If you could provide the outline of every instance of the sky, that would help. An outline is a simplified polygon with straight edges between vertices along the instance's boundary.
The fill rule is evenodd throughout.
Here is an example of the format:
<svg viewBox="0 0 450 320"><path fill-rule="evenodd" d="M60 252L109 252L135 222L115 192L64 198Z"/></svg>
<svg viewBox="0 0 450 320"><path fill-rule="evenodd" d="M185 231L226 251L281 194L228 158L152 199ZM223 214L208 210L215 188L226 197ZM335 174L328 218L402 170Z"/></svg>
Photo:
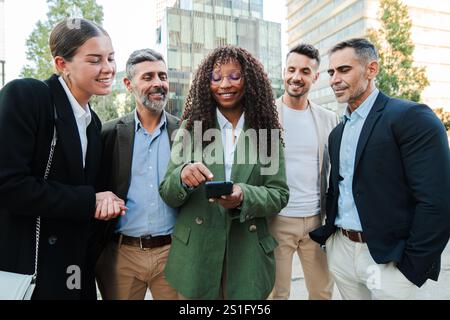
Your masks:
<svg viewBox="0 0 450 320"><path fill-rule="evenodd" d="M124 70L127 58L136 49L154 46L156 23L155 11L156 7L155 0L128 0L124 1L110 0L97 0L97 3L103 6L104 17L103 26L111 36L116 55L117 67L118 71ZM39 20L46 20L46 15L48 8L46 0L5 0L5 38L6 82L17 78L22 68L27 62L25 54L26 50L25 42ZM286 10L285 1L275 0L264 0L264 18L267 20L282 23L282 39L283 47L282 56L284 56L287 49L286 21Z"/></svg>

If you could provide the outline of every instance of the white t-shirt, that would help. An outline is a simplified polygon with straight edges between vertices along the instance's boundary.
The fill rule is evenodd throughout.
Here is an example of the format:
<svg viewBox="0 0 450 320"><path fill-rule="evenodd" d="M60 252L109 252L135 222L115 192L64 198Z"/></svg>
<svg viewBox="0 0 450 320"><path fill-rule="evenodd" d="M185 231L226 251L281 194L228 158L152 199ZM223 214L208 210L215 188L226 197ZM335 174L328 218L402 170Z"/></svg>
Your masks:
<svg viewBox="0 0 450 320"><path fill-rule="evenodd" d="M320 189L319 150L317 134L314 121L310 107L304 110L296 110L283 105L284 132L285 150L285 157L287 181L290 191L290 196L288 205L280 212L280 215L291 217L306 217L315 215L320 212Z"/></svg>

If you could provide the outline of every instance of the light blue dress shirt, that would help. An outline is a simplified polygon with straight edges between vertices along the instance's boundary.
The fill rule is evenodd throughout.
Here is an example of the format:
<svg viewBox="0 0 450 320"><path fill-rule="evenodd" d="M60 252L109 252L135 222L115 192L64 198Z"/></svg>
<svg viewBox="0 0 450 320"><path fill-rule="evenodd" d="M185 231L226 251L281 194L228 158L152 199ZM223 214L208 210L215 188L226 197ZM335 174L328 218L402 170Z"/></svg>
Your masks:
<svg viewBox="0 0 450 320"><path fill-rule="evenodd" d="M343 132L340 148L340 154L339 173L343 180L339 182L338 214L335 221L335 225L344 229L359 231L363 231L361 223L354 199L352 190L354 170L355 161L358 142L365 121L380 91L376 88L354 112L350 114L347 107L344 114L344 121L346 121Z"/></svg>
<svg viewBox="0 0 450 320"><path fill-rule="evenodd" d="M176 210L166 205L159 195L158 188L160 183L163 179L166 172L170 157L170 145L167 130L167 120L165 114L162 114L160 122L152 134L148 133L142 126L135 110L135 134L132 163L131 182L127 196L126 203L128 210L125 216L120 217L116 231L128 236L137 237L149 235L155 236L171 234L175 223L177 212Z"/></svg>

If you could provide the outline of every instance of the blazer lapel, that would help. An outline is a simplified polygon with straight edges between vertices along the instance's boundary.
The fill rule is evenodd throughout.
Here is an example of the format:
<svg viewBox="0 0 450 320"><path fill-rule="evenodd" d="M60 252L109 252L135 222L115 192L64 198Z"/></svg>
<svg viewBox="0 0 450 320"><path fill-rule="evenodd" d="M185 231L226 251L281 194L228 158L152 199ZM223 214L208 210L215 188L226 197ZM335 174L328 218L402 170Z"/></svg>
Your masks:
<svg viewBox="0 0 450 320"><path fill-rule="evenodd" d="M100 151L102 147L101 142L100 134L101 128L101 124L97 122L97 118L92 115L92 120L87 129L87 134L88 142L86 158L85 167L85 172L86 182L90 184L94 185L96 181L96 177L101 156ZM92 109L90 113L93 113Z"/></svg>
<svg viewBox="0 0 450 320"><path fill-rule="evenodd" d="M203 150L203 161L208 168L214 176L213 181L223 181L226 179L225 174L225 159L224 150L220 128L218 121L216 119L216 126L215 128L219 134L212 143L212 145L208 145L207 148L212 147L214 150L216 157L214 157L212 163L210 164L205 161L205 155L211 156L209 154L205 154L205 150ZM220 157L220 159L217 159L217 157ZM219 160L218 162L214 160ZM192 153L192 157L194 156Z"/></svg>
<svg viewBox="0 0 450 320"><path fill-rule="evenodd" d="M333 134L333 138L335 137L336 138L331 140L332 145L331 145L329 150L331 151L330 157L331 161L331 167L337 168L335 169L337 170L333 170L336 175L335 179L329 181L334 181L338 182L339 171L340 155L340 150L342 137L345 124L343 121L339 123L335 129L336 130Z"/></svg>
<svg viewBox="0 0 450 320"><path fill-rule="evenodd" d="M283 103L282 96L276 100L275 105L278 115L278 119L280 124L282 128L281 135L284 140L285 136L284 129L284 124L283 107Z"/></svg>
<svg viewBox="0 0 450 320"><path fill-rule="evenodd" d="M167 112L164 111L166 115L167 123L167 132L168 132L170 148L172 148L173 141L172 138L173 133L178 129L180 124L178 119Z"/></svg>
<svg viewBox="0 0 450 320"><path fill-rule="evenodd" d="M365 121L358 141L355 160L355 164L354 168L356 169L365 147L372 131L375 125L379 118L382 114L381 112L384 108L388 100L387 96L380 92L377 97L374 104Z"/></svg>
<svg viewBox="0 0 450 320"><path fill-rule="evenodd" d="M118 189L120 194L126 194L127 192L131 176L132 157L133 151L135 132L135 128L134 113L130 113L128 116L123 119L122 123L118 123L117 128L118 154L119 160L119 164L118 181L122 181L118 187Z"/></svg>
<svg viewBox="0 0 450 320"><path fill-rule="evenodd" d="M220 161L222 162L216 163L215 160L212 164L208 164L207 166L213 175L213 180L216 181L223 181L226 179L225 175L225 171L224 160ZM222 142L220 140L215 146L215 152L220 152L218 153L224 155L223 150Z"/></svg>
<svg viewBox="0 0 450 320"><path fill-rule="evenodd" d="M323 139L323 126L319 125L323 122L319 119L321 115L317 112L316 107L312 102L309 102L314 123L316 132L317 134L317 138L319 149L319 169L322 173L323 156L324 152L324 144L322 143Z"/></svg>
<svg viewBox="0 0 450 320"><path fill-rule="evenodd" d="M245 137L245 133L248 129L247 124L244 124L244 127L238 139L234 155L234 158L231 175L231 179L234 183L239 182L246 183L248 180L256 164L259 160L259 156L257 148L257 145ZM245 150L245 155L240 154L241 150ZM242 158L244 163L240 163L239 158ZM249 162L249 159L256 159L256 161Z"/></svg>
<svg viewBox="0 0 450 320"><path fill-rule="evenodd" d="M64 90L60 83L57 75L54 75L46 81L47 84L50 88L57 114L57 118L55 122L58 136L58 140L57 144L61 149L70 168L69 172L71 181L81 184L84 183L84 176L82 152L80 139L76 122L72 107Z"/></svg>

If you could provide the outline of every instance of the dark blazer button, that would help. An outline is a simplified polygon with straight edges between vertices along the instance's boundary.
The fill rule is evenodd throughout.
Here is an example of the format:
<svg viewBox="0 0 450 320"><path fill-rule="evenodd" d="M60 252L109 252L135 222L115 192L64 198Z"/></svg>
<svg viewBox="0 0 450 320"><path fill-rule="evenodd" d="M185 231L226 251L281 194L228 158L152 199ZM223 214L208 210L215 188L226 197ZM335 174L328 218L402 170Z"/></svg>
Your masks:
<svg viewBox="0 0 450 320"><path fill-rule="evenodd" d="M203 224L204 220L200 217L196 217L195 222L197 222L195 223L199 225Z"/></svg>
<svg viewBox="0 0 450 320"><path fill-rule="evenodd" d="M184 198L184 194L183 193L179 193L178 195L178 199L181 200L185 199Z"/></svg>
<svg viewBox="0 0 450 320"><path fill-rule="evenodd" d="M252 232L256 232L257 228L257 226L253 224L249 226L249 231Z"/></svg>
<svg viewBox="0 0 450 320"><path fill-rule="evenodd" d="M58 239L56 236L53 235L48 238L48 243L51 245L55 245Z"/></svg>

